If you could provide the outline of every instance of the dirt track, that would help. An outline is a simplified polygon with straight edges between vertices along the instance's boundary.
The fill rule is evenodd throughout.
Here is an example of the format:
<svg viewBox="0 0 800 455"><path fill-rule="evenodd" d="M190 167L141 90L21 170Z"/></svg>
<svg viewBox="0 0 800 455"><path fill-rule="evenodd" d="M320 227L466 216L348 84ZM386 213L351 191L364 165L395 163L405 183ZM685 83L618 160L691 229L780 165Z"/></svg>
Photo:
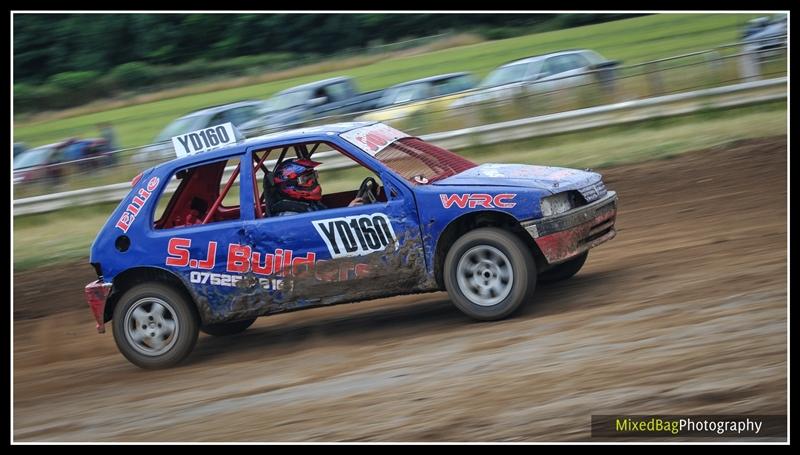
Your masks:
<svg viewBox="0 0 800 455"><path fill-rule="evenodd" d="M148 372L137 369L117 353L111 334L98 335L81 295L82 286L93 278L91 269L83 263L67 272L35 272L15 275L14 370L14 438L18 441L524 441L588 440L591 414L786 414L787 310L786 138L746 141L669 160L603 170L607 185L621 196L617 238L593 251L584 269L570 281L538 289L534 299L513 319L492 323L475 323L458 313L443 293L404 297L261 318L249 331L232 338L201 337L189 361L175 370ZM42 278L47 289L36 291Z"/></svg>

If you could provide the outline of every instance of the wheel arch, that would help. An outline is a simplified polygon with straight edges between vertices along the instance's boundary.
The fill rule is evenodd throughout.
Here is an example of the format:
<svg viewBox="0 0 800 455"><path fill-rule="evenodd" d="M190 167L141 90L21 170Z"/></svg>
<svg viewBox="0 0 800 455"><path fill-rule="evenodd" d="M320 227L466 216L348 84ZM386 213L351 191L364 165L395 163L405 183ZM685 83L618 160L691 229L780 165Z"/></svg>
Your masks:
<svg viewBox="0 0 800 455"><path fill-rule="evenodd" d="M115 276L112 281L112 293L108 296L104 310L104 322L112 321L114 310L120 299L128 290L139 284L150 282L158 282L168 284L181 293L192 303L192 307L197 314L199 320L200 313L197 307L197 300L191 291L181 279L174 273L170 271L159 267L147 266L130 268Z"/></svg>
<svg viewBox="0 0 800 455"><path fill-rule="evenodd" d="M473 229L484 227L496 227L509 230L522 240L532 254L537 268L546 266L547 261L531 236L523 229L519 220L505 212L490 210L484 210L473 212L468 212L450 221L443 231L436 243L433 265L435 278L440 289L445 289L443 273L445 258L451 246L459 237Z"/></svg>

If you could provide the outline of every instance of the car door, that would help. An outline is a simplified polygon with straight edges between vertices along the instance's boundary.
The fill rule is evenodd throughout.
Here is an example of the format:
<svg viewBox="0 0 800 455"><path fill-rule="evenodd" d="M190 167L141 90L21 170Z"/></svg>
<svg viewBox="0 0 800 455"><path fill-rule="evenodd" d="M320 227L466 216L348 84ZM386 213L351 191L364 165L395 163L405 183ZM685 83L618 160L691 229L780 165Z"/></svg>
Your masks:
<svg viewBox="0 0 800 455"><path fill-rule="evenodd" d="M240 206L240 155L177 169L172 174L166 190L162 192L154 214L153 227L149 234L151 240L166 255L159 260L163 266L177 275L188 284L197 300L205 323L234 318L248 308L249 304L242 304L243 299L247 301L248 282L252 277L232 271L228 265L229 250L231 246L243 243L243 230Z"/></svg>
<svg viewBox="0 0 800 455"><path fill-rule="evenodd" d="M413 196L409 189L389 175L376 173L383 183L385 198L374 203L351 207L346 206L284 216L266 216L259 218L257 214L244 224L247 243L229 257L229 263L243 274L248 270L271 282L270 313L289 309L363 299L399 293L409 290L425 279L426 271L417 212Z"/></svg>

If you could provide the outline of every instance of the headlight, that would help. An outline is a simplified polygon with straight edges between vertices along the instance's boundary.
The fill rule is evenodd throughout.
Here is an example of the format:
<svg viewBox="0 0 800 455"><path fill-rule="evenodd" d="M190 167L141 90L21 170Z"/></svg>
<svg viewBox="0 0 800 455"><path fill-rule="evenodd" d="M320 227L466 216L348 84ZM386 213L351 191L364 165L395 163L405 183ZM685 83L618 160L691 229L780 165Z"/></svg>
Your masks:
<svg viewBox="0 0 800 455"><path fill-rule="evenodd" d="M551 216L560 214L569 211L572 207L571 199L568 192L566 192L546 197L541 200L541 209L543 216Z"/></svg>

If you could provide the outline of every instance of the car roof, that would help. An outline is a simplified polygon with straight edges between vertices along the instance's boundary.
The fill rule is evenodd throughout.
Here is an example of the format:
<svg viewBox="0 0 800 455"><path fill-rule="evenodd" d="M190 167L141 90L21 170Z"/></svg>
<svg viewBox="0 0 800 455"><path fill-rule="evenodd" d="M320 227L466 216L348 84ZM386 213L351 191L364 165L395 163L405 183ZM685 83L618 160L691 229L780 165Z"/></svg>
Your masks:
<svg viewBox="0 0 800 455"><path fill-rule="evenodd" d="M579 53L588 52L594 52L587 49L570 49L550 53L527 57L509 62L507 62L499 67L504 67L518 64L534 62L545 58L557 56L562 55Z"/></svg>
<svg viewBox="0 0 800 455"><path fill-rule="evenodd" d="M394 88L421 83L431 82L463 76L472 74L468 72L453 72L455 73L442 74L414 80L401 83L392 86L389 88Z"/></svg>
<svg viewBox="0 0 800 455"><path fill-rule="evenodd" d="M300 85L286 89L278 93L286 93L296 91L312 89L338 82L345 81L351 79L348 77L341 76L337 77L331 78Z"/></svg>
<svg viewBox="0 0 800 455"><path fill-rule="evenodd" d="M160 164L154 167L154 169L175 164L180 164L180 166L190 165L197 161L203 161L216 159L231 155L231 152L242 152L249 147L264 145L284 139L291 139L300 142L318 137L322 134L337 135L358 128L375 124L379 122L344 122L333 124L305 127L279 132L264 135L246 139L229 146L209 151L174 159Z"/></svg>
<svg viewBox="0 0 800 455"><path fill-rule="evenodd" d="M42 145L30 148L31 149L26 150L26 152L44 148L54 148L59 147L62 143L63 145L64 141L60 141L60 142Z"/></svg>
<svg viewBox="0 0 800 455"><path fill-rule="evenodd" d="M179 118L183 118L200 115L210 115L235 108L255 105L263 103L263 101L253 100L249 100L232 103L208 107L197 111L194 111Z"/></svg>

